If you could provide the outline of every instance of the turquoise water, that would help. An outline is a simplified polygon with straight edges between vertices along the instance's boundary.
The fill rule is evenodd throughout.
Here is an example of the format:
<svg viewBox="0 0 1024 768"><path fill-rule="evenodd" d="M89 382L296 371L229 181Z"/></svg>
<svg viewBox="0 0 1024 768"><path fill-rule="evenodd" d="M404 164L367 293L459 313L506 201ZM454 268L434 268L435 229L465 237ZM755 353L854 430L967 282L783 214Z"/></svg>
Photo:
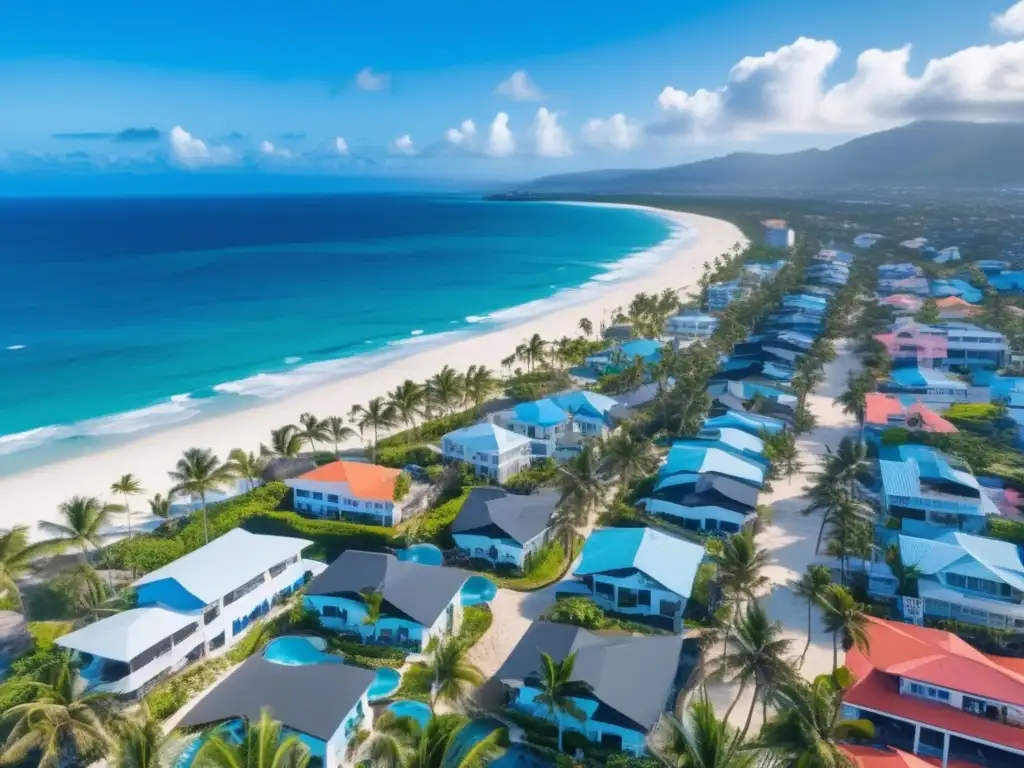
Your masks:
<svg viewBox="0 0 1024 768"><path fill-rule="evenodd" d="M84 452L135 434L229 410L372 368L427 345L446 343L456 334L475 333L586 300L601 286L649 269L675 247L659 245L671 236L688 237L659 217L636 211L541 203L495 203L467 197L357 195L212 198L5 199L0 202L0 268L6 295L0 311L0 471L12 471L28 463Z"/></svg>
<svg viewBox="0 0 1024 768"><path fill-rule="evenodd" d="M550 764L534 754L528 747L520 744L512 744L506 751L504 755L489 765L493 768L549 768ZM501 723L491 720L476 720L468 724L463 731L457 744L459 749L458 755L462 754L464 749L468 749L499 728L503 727Z"/></svg>
<svg viewBox="0 0 1024 768"><path fill-rule="evenodd" d="M426 727L431 717L431 712L430 707L426 704L418 701L410 700L399 700L389 705L387 710L391 712L397 717L408 717L417 721L422 727Z"/></svg>
<svg viewBox="0 0 1024 768"><path fill-rule="evenodd" d="M473 576L468 579L461 592L461 597L463 606L470 606L493 601L497 593L497 588L494 582L483 576Z"/></svg>
<svg viewBox="0 0 1024 768"><path fill-rule="evenodd" d="M345 663L341 657L326 653L316 648L310 638L299 636L286 636L275 639L268 644L263 653L266 660L285 665L303 665L325 663ZM397 670L386 667L382 667L376 670L375 678L368 690L368 700L375 701L386 698L397 690L400 684L400 674Z"/></svg>
<svg viewBox="0 0 1024 768"><path fill-rule="evenodd" d="M397 554L398 559L404 561L409 561L432 566L438 566L442 565L443 557L441 550L433 544L416 544L405 549L399 550Z"/></svg>

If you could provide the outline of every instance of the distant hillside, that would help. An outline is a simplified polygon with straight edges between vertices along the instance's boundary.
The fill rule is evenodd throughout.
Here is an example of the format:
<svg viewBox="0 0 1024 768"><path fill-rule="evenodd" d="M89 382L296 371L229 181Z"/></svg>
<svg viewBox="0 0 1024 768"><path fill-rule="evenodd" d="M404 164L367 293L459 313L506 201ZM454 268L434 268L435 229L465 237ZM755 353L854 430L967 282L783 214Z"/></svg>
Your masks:
<svg viewBox="0 0 1024 768"><path fill-rule="evenodd" d="M536 193L576 192L583 193L663 193L714 190L832 189L850 187L930 187L941 186L973 187L1024 186L1024 125L945 122L917 122L907 126L863 136L826 151L814 149L785 154L736 153L703 161L654 170L625 170L588 172L545 177L522 186L520 190Z"/></svg>

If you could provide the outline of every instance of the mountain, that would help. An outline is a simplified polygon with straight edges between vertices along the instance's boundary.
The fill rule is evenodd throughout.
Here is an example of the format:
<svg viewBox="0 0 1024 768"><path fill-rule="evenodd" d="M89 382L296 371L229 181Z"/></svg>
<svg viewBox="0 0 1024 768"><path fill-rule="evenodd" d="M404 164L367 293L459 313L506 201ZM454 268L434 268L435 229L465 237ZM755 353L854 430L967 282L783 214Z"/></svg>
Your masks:
<svg viewBox="0 0 1024 768"><path fill-rule="evenodd" d="M703 161L653 170L609 170L542 177L518 190L533 193L677 193L715 190L737 190L836 189L854 187L990 187L1024 185L1024 124L943 122L925 121L856 138L829 150L814 149L784 154L736 153Z"/></svg>

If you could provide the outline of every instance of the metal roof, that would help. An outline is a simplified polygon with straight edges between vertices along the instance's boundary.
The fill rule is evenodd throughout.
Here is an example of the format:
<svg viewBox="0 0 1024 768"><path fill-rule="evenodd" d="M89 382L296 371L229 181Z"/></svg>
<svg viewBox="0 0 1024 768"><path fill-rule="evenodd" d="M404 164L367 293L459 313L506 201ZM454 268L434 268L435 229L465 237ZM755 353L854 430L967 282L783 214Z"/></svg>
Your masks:
<svg viewBox="0 0 1024 768"><path fill-rule="evenodd" d="M760 415L728 410L724 414L703 420L703 429L718 429L724 427L740 429L752 434L758 434L765 432L772 434L776 434L784 429L783 421Z"/></svg>
<svg viewBox="0 0 1024 768"><path fill-rule="evenodd" d="M697 437L717 440L737 450L762 454L764 449L764 442L758 437L736 428L728 427L709 427L705 426Z"/></svg>
<svg viewBox="0 0 1024 768"><path fill-rule="evenodd" d="M451 432L444 435L442 440L448 440L461 445L470 452L491 453L501 453L519 447L531 444L530 438L503 428L488 422L483 422Z"/></svg>
<svg viewBox="0 0 1024 768"><path fill-rule="evenodd" d="M128 610L113 615L58 638L55 642L60 646L112 660L127 662L197 620L196 616L173 611L160 607L150 606Z"/></svg>
<svg viewBox="0 0 1024 768"><path fill-rule="evenodd" d="M517 404L513 409L515 421L530 425L549 427L564 423L568 420L568 413L550 398L545 398L541 400Z"/></svg>
<svg viewBox="0 0 1024 768"><path fill-rule="evenodd" d="M551 396L551 400L564 410L574 414L581 414L598 418L606 416L613 408L619 404L618 400L599 393L584 390L559 393Z"/></svg>
<svg viewBox="0 0 1024 768"><path fill-rule="evenodd" d="M698 567L704 555L704 548L699 544L674 537L651 528L607 528L596 530L588 537L584 545L575 575L582 576L634 568L681 597L689 598Z"/></svg>
<svg viewBox="0 0 1024 768"><path fill-rule="evenodd" d="M690 443L677 443L672 446L659 473L663 477L681 472L693 472L701 474L712 472L737 478L760 486L764 481L764 469L753 461L742 458L716 447L704 447Z"/></svg>
<svg viewBox="0 0 1024 768"><path fill-rule="evenodd" d="M497 488L479 487L471 490L451 528L452 533L462 533L493 526L504 532L506 536L520 544L524 544L548 528L559 499L559 493L550 491L527 495L510 493Z"/></svg>

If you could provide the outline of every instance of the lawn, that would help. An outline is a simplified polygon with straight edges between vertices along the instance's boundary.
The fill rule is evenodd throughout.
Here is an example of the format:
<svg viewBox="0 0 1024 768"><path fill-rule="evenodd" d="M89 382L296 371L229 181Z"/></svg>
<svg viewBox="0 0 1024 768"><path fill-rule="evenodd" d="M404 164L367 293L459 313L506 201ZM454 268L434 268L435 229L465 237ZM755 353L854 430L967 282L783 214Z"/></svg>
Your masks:
<svg viewBox="0 0 1024 768"><path fill-rule="evenodd" d="M516 591L534 591L545 587L556 582L563 577L571 564L572 559L565 556L564 550L560 543L553 542L540 551L527 573L519 576L501 576L494 574L490 575L498 586Z"/></svg>

